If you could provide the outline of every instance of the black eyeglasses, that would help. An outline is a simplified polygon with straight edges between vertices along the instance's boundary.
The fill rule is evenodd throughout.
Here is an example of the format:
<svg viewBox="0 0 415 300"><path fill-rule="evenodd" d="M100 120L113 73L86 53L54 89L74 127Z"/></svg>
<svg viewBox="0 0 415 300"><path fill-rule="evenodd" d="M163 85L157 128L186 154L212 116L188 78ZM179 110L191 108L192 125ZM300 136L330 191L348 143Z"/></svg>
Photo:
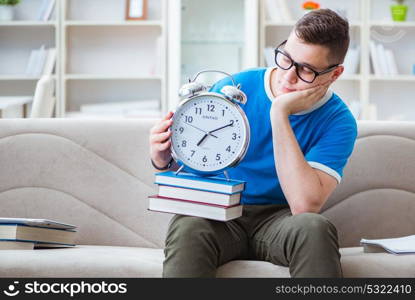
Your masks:
<svg viewBox="0 0 415 300"><path fill-rule="evenodd" d="M341 64L330 65L327 69L320 72L316 71L308 65L295 62L289 55L279 48L282 46L288 41L286 40L278 46L275 50L275 62L278 67L284 70L289 70L293 66L295 66L297 76L303 81L307 83L311 83L319 76L330 72Z"/></svg>

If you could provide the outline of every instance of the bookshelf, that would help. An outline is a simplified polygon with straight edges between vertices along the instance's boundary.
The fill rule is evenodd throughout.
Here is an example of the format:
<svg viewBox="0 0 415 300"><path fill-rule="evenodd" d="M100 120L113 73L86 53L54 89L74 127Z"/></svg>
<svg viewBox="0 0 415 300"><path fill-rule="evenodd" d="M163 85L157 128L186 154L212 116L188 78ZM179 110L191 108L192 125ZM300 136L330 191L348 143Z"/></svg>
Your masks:
<svg viewBox="0 0 415 300"><path fill-rule="evenodd" d="M415 57L415 0L406 0L406 4L410 7L406 22L392 22L389 7L392 2L388 0L353 0L349 1L333 0L319 0L320 6L330 8L341 13L346 13L350 24L351 46L358 46L360 49L358 69L356 73L345 74L334 84L333 88L348 104L355 103L360 107L359 119L398 120L415 121L415 112L412 99L415 92L415 77L414 73ZM259 45L259 66L266 66L264 51L265 47L274 47L281 41L286 38L297 20L303 13L300 6L304 1L296 0L291 1L283 0L260 0L259 19L260 40ZM396 60L398 75L375 75L370 52L370 40L374 40L393 52ZM274 1L278 4L285 3L285 9L289 11L292 19L279 16L271 16L266 9L270 6L269 1Z"/></svg>
<svg viewBox="0 0 415 300"><path fill-rule="evenodd" d="M81 111L83 106L94 104L112 105L117 102L136 102L154 100L155 111L151 116L159 116L161 111L166 111L166 101L166 38L167 34L166 21L166 0L148 0L148 19L136 21L125 20L125 9L126 1L114 0L62 0L61 13L62 18L61 33L61 44L62 50L61 71L62 88L57 109L59 116L66 117L89 117Z"/></svg>
<svg viewBox="0 0 415 300"><path fill-rule="evenodd" d="M35 90L36 84L41 76L30 76L26 75L26 69L29 59L32 50L38 49L43 45L48 48L56 48L59 52L59 45L60 35L58 14L55 12L59 11L59 1L56 2L49 19L46 21L39 21L40 9L44 0L22 0L20 4L14 7L15 16L13 21L0 21L0 97L18 97L24 95L33 95ZM58 77L59 69L55 67L55 72L53 75L56 81L56 91L58 92L60 87ZM61 59L57 56L57 60Z"/></svg>
<svg viewBox="0 0 415 300"><path fill-rule="evenodd" d="M215 68L233 73L246 68L266 65L264 51L265 47L274 47L288 35L298 18L302 16L301 0L232 0L225 2L217 0L148 0L148 16L146 20L125 21L125 0L57 0L49 21L38 21L39 8L45 0L23 0L16 7L15 20L0 22L0 96L33 95L38 76L26 76L25 71L31 51L43 46L57 48L57 61L53 77L56 81L57 102L55 117L89 117L79 112L83 105L119 102L154 100L159 111L163 113L175 107L178 99L177 91L186 79L200 69ZM359 47L359 62L357 71L342 75L333 88L348 104L355 103L360 109L359 119L400 120L415 120L415 112L411 99L415 93L415 0L406 0L409 10L406 22L392 22L389 7L391 0L319 0L320 4L347 14L351 27L351 45ZM370 53L370 39L395 53L398 75L375 74ZM270 18L267 8L268 1L274 1L279 5L283 2L291 17ZM214 7L222 6L220 12Z"/></svg>
<svg viewBox="0 0 415 300"><path fill-rule="evenodd" d="M55 111L55 117L90 117L80 112L82 105L135 102L144 101L148 107L148 100L154 100L153 106L147 112L153 116L157 116L166 109L166 47L165 42L167 34L166 21L166 0L148 0L148 10L147 19L137 21L125 20L126 0L55 0L55 5L50 21L37 21L39 10L45 0L23 0L15 9L15 20L0 22L0 96L33 95L39 76L27 76L25 72L31 51L45 45L46 49L54 46L57 50L57 60L53 77L56 81L56 91L57 101Z"/></svg>

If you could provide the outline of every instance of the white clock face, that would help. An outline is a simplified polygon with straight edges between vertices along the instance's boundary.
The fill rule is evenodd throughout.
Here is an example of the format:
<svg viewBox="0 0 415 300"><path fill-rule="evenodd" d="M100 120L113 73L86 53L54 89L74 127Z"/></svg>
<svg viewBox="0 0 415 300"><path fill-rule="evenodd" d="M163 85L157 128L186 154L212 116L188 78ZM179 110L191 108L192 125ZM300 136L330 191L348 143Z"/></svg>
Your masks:
<svg viewBox="0 0 415 300"><path fill-rule="evenodd" d="M183 163L194 170L205 172L213 172L224 169L240 159L244 156L249 140L249 127L248 122L243 112L237 105L225 100L217 95L211 93L197 96L185 102L178 108L173 117L172 133L172 146L174 155Z"/></svg>

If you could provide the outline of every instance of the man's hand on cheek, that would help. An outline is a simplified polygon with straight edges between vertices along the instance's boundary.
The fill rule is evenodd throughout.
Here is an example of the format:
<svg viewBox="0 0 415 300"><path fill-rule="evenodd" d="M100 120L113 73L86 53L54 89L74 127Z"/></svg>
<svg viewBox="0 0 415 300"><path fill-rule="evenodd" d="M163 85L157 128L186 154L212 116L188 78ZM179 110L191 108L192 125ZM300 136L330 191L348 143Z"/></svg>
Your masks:
<svg viewBox="0 0 415 300"><path fill-rule="evenodd" d="M280 95L281 96L276 97L272 104L271 115L276 114L283 114L288 116L309 109L323 97L326 93L328 88L332 82L331 80L327 82L310 88Z"/></svg>

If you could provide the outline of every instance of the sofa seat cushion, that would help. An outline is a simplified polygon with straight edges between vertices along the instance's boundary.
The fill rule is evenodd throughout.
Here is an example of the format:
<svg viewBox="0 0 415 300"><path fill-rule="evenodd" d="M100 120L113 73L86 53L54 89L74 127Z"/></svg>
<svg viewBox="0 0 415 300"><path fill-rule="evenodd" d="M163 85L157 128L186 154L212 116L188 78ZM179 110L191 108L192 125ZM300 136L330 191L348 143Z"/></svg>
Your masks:
<svg viewBox="0 0 415 300"><path fill-rule="evenodd" d="M163 249L132 247L102 246L80 245L74 248L56 249L14 250L0 250L0 257L1 262L0 277L90 277L94 278L105 277L161 277L164 257ZM359 247L340 249L344 277L415 277L415 255L395 255L387 253L363 253L363 248ZM257 277L261 278L272 277L289 277L289 272L287 267L278 266L264 261L242 260L236 260L219 267L217 273L217 277L241 277L250 278Z"/></svg>
<svg viewBox="0 0 415 300"><path fill-rule="evenodd" d="M78 245L73 248L22 250L0 250L0 259L1 263L0 272L0 277L100 277L160 277L162 273L162 263L164 258L163 249L132 247Z"/></svg>
<svg viewBox="0 0 415 300"><path fill-rule="evenodd" d="M343 272L343 276L348 278L359 277L415 277L415 254L397 255L386 253L364 253L362 247L340 248L342 266ZM261 261L250 261L234 260L222 266L218 269L217 277L289 277L289 272L288 268Z"/></svg>

